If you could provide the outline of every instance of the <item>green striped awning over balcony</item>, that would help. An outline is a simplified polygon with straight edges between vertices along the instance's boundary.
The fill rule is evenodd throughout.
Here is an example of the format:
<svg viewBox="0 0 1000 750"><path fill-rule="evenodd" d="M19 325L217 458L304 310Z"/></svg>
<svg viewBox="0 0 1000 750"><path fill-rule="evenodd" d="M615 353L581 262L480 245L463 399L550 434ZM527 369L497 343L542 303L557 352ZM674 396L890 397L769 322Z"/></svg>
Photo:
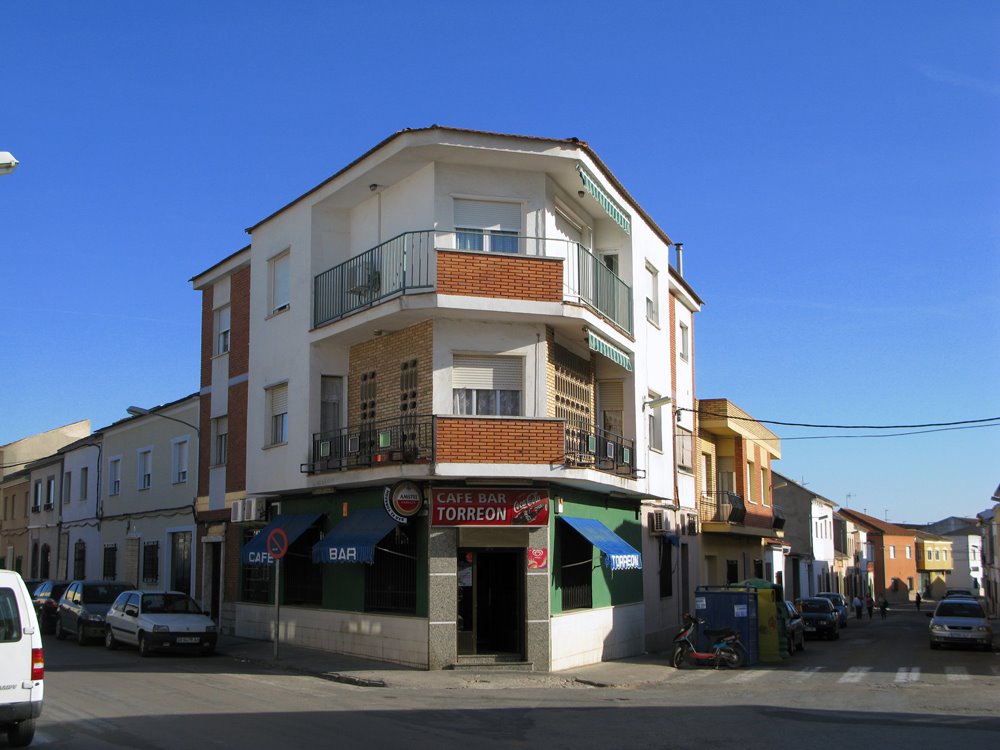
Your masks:
<svg viewBox="0 0 1000 750"><path fill-rule="evenodd" d="M627 353L601 337L588 330L588 344L590 349L606 357L628 371L632 371L633 367L631 356Z"/></svg>
<svg viewBox="0 0 1000 750"><path fill-rule="evenodd" d="M590 175L582 166L577 165L578 172L586 189L609 215L627 234L631 233L629 216L614 200L607 195Z"/></svg>

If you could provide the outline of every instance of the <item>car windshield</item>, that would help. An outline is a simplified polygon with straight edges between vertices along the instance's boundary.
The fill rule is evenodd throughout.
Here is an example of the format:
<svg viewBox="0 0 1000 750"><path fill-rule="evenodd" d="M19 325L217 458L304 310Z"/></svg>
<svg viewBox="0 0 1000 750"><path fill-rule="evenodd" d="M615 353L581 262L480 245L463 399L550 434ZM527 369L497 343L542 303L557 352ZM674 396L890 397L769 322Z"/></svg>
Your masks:
<svg viewBox="0 0 1000 750"><path fill-rule="evenodd" d="M826 599L831 601L836 605L841 605L844 603L842 597L838 594L819 594L819 596Z"/></svg>
<svg viewBox="0 0 1000 750"><path fill-rule="evenodd" d="M985 618L984 610L978 603L972 602L955 602L941 602L934 616L949 617Z"/></svg>
<svg viewBox="0 0 1000 750"><path fill-rule="evenodd" d="M158 594L142 595L142 611L146 613L172 613L201 614L201 610L191 597L184 594Z"/></svg>
<svg viewBox="0 0 1000 750"><path fill-rule="evenodd" d="M83 587L83 601L89 604L111 604L125 588L121 586L103 585L87 585Z"/></svg>
<svg viewBox="0 0 1000 750"><path fill-rule="evenodd" d="M829 613L832 608L830 601L823 599L825 600L804 600L802 603L802 611L812 613Z"/></svg>

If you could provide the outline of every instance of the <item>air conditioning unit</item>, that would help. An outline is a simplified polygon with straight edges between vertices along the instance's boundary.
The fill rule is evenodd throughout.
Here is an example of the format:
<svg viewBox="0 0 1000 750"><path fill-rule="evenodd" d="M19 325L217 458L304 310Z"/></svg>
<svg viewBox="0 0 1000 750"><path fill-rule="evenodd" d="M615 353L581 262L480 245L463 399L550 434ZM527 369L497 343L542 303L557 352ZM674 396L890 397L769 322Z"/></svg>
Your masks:
<svg viewBox="0 0 1000 750"><path fill-rule="evenodd" d="M242 522L244 519L244 508L242 499L233 503L231 507L231 522L236 523Z"/></svg>
<svg viewBox="0 0 1000 750"><path fill-rule="evenodd" d="M668 531L665 520L663 510L656 510L650 512L648 515L648 526L650 534L654 536L659 536L664 534Z"/></svg>
<svg viewBox="0 0 1000 750"><path fill-rule="evenodd" d="M244 506L243 515L245 521L259 521L264 519L266 511L266 506L265 499L260 497L252 497L244 499Z"/></svg>

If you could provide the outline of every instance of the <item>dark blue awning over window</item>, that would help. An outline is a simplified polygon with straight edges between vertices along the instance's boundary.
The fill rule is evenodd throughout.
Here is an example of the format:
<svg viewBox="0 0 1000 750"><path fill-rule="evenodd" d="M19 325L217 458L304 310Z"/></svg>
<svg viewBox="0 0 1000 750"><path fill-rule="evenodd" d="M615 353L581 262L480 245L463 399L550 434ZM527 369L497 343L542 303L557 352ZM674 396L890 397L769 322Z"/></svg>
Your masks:
<svg viewBox="0 0 1000 750"><path fill-rule="evenodd" d="M246 565L270 565L274 563L274 559L269 552L267 543L272 531L279 529L283 530L287 538L288 546L292 545L322 514L318 513L308 513L304 514L283 514L276 517L245 545L241 552L241 562Z"/></svg>
<svg viewBox="0 0 1000 750"><path fill-rule="evenodd" d="M565 516L559 516L564 521L602 552L602 564L612 571L642 568L641 555L638 551L598 520Z"/></svg>
<svg viewBox="0 0 1000 750"><path fill-rule="evenodd" d="M396 522L382 508L355 510L335 527L318 543L313 547L313 561L319 563L353 563L358 562L373 563L375 547L386 535L396 527Z"/></svg>

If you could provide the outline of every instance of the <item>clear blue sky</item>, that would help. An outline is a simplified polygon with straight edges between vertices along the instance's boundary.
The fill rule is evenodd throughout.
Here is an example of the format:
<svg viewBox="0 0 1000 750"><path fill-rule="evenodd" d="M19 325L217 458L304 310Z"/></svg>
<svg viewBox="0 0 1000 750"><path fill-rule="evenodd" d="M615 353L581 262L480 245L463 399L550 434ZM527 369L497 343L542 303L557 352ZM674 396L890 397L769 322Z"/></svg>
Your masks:
<svg viewBox="0 0 1000 750"><path fill-rule="evenodd" d="M694 327L698 396L729 398L757 418L793 422L882 425L1000 417L1000 2L604 2L480 4L472 2L122 2L5 2L0 47L0 147L22 160L17 172L0 178L3 340L0 444L87 417L99 428L125 416L125 406L165 403L198 390L199 298L187 280L249 242L244 230L397 130L431 124L586 140L672 238L685 243L685 274L706 303ZM845 432L773 428L785 439L776 469L835 501L891 520L921 522L983 510L1000 478L1000 426L885 438L789 440Z"/></svg>

